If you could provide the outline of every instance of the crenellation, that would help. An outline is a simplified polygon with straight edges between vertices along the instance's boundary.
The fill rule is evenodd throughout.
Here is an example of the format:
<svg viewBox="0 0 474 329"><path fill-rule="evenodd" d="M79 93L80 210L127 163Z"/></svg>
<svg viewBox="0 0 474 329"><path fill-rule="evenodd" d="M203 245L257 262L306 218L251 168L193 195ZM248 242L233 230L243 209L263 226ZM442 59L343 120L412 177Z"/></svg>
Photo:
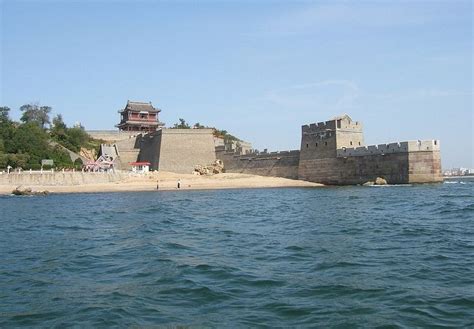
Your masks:
<svg viewBox="0 0 474 329"><path fill-rule="evenodd" d="M383 155L387 153L422 152L430 151L439 150L439 140L436 146L435 141L408 141L406 142L398 142L386 144L370 145L365 147L347 148L341 148L337 150L337 157L357 156L378 155Z"/></svg>
<svg viewBox="0 0 474 329"><path fill-rule="evenodd" d="M255 152L242 156L232 156L224 155L226 168L231 172L238 172L294 178L327 184L343 185L354 184L361 184L378 177L382 177L392 184L398 184L424 182L438 182L442 180L441 172L440 147L438 140L397 142L391 143L365 146L364 142L362 122L353 121L349 116L345 115L325 122L320 122L302 126L301 145L300 150L296 150L276 152Z"/></svg>

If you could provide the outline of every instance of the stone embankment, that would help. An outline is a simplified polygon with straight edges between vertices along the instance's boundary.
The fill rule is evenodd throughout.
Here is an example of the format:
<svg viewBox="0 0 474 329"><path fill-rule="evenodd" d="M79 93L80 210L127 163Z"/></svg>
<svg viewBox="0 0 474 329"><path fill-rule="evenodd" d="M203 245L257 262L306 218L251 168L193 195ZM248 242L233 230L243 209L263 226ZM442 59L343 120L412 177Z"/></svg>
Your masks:
<svg viewBox="0 0 474 329"><path fill-rule="evenodd" d="M12 173L0 173L0 185L33 186L63 186L105 183L116 182L124 179L127 175L124 173L118 171L114 172L58 172L42 171L44 172L36 171L24 171L20 173L16 172Z"/></svg>

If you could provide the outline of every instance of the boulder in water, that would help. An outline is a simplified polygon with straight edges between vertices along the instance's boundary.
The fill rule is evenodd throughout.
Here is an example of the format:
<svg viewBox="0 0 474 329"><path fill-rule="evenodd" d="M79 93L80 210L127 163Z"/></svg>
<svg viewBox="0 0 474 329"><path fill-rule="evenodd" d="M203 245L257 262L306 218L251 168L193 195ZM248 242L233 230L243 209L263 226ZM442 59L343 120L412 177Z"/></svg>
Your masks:
<svg viewBox="0 0 474 329"><path fill-rule="evenodd" d="M384 178L378 177L377 177L375 181L375 185L386 185L388 184L386 180Z"/></svg>

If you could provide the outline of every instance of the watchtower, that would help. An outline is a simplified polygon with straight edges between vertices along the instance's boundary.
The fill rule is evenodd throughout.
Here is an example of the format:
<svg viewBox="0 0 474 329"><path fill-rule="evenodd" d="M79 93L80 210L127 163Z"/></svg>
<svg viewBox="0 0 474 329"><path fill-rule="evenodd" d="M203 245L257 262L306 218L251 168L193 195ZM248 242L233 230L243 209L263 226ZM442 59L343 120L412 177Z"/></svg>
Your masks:
<svg viewBox="0 0 474 329"><path fill-rule="evenodd" d="M121 119L120 123L116 125L121 131L138 132L148 133L149 132L155 131L160 127L164 126L164 123L160 122L158 117L159 111L160 113L162 109L154 108L151 102L147 103L143 102L136 102L128 101L124 109L118 111L121 115Z"/></svg>
<svg viewBox="0 0 474 329"><path fill-rule="evenodd" d="M302 126L301 150L300 159L312 159L335 158L337 154L336 150L344 148L353 148L365 145L364 144L362 123L354 121L347 115L343 115L328 121L315 124L306 125Z"/></svg>

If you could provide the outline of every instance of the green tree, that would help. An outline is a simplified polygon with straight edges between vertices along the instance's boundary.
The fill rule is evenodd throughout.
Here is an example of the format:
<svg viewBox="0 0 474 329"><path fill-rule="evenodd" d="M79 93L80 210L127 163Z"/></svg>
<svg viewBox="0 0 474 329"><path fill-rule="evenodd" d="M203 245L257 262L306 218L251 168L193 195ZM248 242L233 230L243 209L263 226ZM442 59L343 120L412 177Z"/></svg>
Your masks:
<svg viewBox="0 0 474 329"><path fill-rule="evenodd" d="M55 140L60 143L64 143L67 142L67 127L63 120L62 116L63 115L59 114L53 118L51 127L50 132L51 137Z"/></svg>
<svg viewBox="0 0 474 329"><path fill-rule="evenodd" d="M194 124L193 128L198 129L203 129L207 128L206 126L202 125L198 122Z"/></svg>
<svg viewBox="0 0 474 329"><path fill-rule="evenodd" d="M46 159L50 150L49 137L47 133L36 123L30 122L18 126L15 132L12 143L13 144L9 152L17 154L20 153L29 155L29 163L40 163L42 159Z"/></svg>
<svg viewBox="0 0 474 329"><path fill-rule="evenodd" d="M56 141L65 147L75 152L80 152L81 147L85 146L90 140L90 136L86 132L82 126L77 125L72 128L68 128L64 122L62 116L59 114L53 118L51 127L50 132L52 139Z"/></svg>
<svg viewBox="0 0 474 329"><path fill-rule="evenodd" d="M179 117L179 122L174 124L173 128L176 129L188 129L192 128L190 126L184 119L180 118Z"/></svg>
<svg viewBox="0 0 474 329"><path fill-rule="evenodd" d="M26 104L20 107L20 111L23 112L20 120L25 123L29 123L31 122L35 123L44 129L46 124L50 124L49 112L51 112L52 108L48 106L40 106L36 104Z"/></svg>
<svg viewBox="0 0 474 329"><path fill-rule="evenodd" d="M9 116L10 108L5 106L4 107L0 107L0 122L9 122L10 120Z"/></svg>
<svg viewBox="0 0 474 329"><path fill-rule="evenodd" d="M3 141L4 147L4 152L7 153L14 153L14 139L16 128L16 123L10 122L12 121L4 122L0 121L0 137Z"/></svg>
<svg viewBox="0 0 474 329"><path fill-rule="evenodd" d="M76 127L78 126L71 128L67 128L66 133L67 131L67 134L68 144L71 150L75 152L79 152L82 146L84 146L89 142L90 138L90 137L82 127Z"/></svg>

